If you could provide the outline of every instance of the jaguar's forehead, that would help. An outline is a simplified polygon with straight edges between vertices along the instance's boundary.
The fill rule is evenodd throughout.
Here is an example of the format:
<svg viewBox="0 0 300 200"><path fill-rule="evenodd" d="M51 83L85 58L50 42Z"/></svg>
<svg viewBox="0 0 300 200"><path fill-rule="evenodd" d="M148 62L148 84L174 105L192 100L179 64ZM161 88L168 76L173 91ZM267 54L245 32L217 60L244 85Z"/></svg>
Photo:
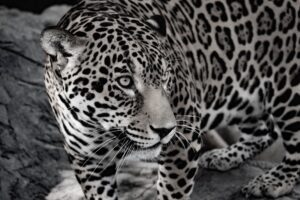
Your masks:
<svg viewBox="0 0 300 200"><path fill-rule="evenodd" d="M160 78L167 67L167 63L165 59L166 55L163 46L163 42L159 36L154 31L150 31L146 23L139 22L135 19L129 20L131 18L113 17L97 17L89 22L87 22L81 26L87 35L89 41L84 52L85 58L84 62L85 66L89 66L100 67L104 66L111 69L115 72L129 72L136 75L139 75L144 82L149 82L154 83L153 79L159 82ZM80 36L80 30L74 33Z"/></svg>

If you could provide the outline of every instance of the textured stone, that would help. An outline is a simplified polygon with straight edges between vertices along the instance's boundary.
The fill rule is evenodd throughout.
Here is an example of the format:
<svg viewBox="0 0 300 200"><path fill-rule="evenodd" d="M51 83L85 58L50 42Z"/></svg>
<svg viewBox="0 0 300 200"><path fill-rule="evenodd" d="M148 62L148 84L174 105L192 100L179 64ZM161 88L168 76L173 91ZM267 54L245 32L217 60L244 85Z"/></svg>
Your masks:
<svg viewBox="0 0 300 200"><path fill-rule="evenodd" d="M0 86L0 98L1 96L0 100L0 104L8 104L10 102L10 98L7 93L5 89L4 88Z"/></svg>
<svg viewBox="0 0 300 200"><path fill-rule="evenodd" d="M8 9L0 8L0 100L0 189L0 200L7 200L13 199L20 200L43 200L53 186L59 183L60 179L60 175L57 169L63 169L67 166L69 168L63 147L61 135L59 134L48 103L44 87L43 78L43 68L41 63L45 56L40 47L39 42L40 33L44 26L42 18L40 16ZM56 15L57 20L62 16Z"/></svg>
<svg viewBox="0 0 300 200"><path fill-rule="evenodd" d="M0 106L0 123L4 124L5 125L9 125L8 118L8 116L7 111L5 106L1 105Z"/></svg>

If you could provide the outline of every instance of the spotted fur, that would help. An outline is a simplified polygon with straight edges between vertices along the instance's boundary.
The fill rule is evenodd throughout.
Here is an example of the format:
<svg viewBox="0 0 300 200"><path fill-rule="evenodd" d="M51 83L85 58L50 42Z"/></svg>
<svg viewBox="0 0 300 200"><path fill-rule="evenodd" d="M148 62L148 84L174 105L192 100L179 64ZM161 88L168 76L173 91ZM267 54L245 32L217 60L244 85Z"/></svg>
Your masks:
<svg viewBox="0 0 300 200"><path fill-rule="evenodd" d="M239 142L225 149L220 149L204 154L199 161L202 166L223 171L237 166L261 152L282 135L286 151L286 155L281 164L263 175L257 177L241 190L247 195L277 197L291 192L299 177L300 151L300 6L299 0L274 1L250 0L203 1L199 0L182 1L178 0L164 0L160 1L148 0L85 0L74 6L61 20L57 26L46 29L42 34L41 43L48 56L46 64L45 81L50 103L65 140L65 148L87 199L91 200L112 199L118 198L115 176L125 157L148 159L158 158L159 168L157 187L157 200L188 199L193 189L193 178L197 172L202 133L223 126L237 125L243 135Z"/></svg>

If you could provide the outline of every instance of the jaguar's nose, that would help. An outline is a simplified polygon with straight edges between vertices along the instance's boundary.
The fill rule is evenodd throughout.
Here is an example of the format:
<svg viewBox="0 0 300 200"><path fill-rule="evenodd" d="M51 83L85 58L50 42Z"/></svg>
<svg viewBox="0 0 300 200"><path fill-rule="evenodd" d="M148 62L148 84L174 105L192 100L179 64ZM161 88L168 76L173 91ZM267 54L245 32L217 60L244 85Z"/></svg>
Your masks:
<svg viewBox="0 0 300 200"><path fill-rule="evenodd" d="M151 125L150 124L150 129L155 133L157 133L160 137L162 139L172 132L176 127L175 126L168 128L164 128L158 127L160 128L154 127Z"/></svg>

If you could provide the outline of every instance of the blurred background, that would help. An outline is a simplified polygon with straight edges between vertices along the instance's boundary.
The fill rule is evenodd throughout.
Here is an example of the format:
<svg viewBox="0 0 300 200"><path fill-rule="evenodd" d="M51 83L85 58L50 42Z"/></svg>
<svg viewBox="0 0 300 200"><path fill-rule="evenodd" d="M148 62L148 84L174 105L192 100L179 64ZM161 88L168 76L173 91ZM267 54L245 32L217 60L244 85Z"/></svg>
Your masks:
<svg viewBox="0 0 300 200"><path fill-rule="evenodd" d="M75 4L78 0L0 0L0 5L3 5L9 8L17 8L24 11L29 11L38 14L45 10L47 8L52 5L57 5L66 4L71 5Z"/></svg>

